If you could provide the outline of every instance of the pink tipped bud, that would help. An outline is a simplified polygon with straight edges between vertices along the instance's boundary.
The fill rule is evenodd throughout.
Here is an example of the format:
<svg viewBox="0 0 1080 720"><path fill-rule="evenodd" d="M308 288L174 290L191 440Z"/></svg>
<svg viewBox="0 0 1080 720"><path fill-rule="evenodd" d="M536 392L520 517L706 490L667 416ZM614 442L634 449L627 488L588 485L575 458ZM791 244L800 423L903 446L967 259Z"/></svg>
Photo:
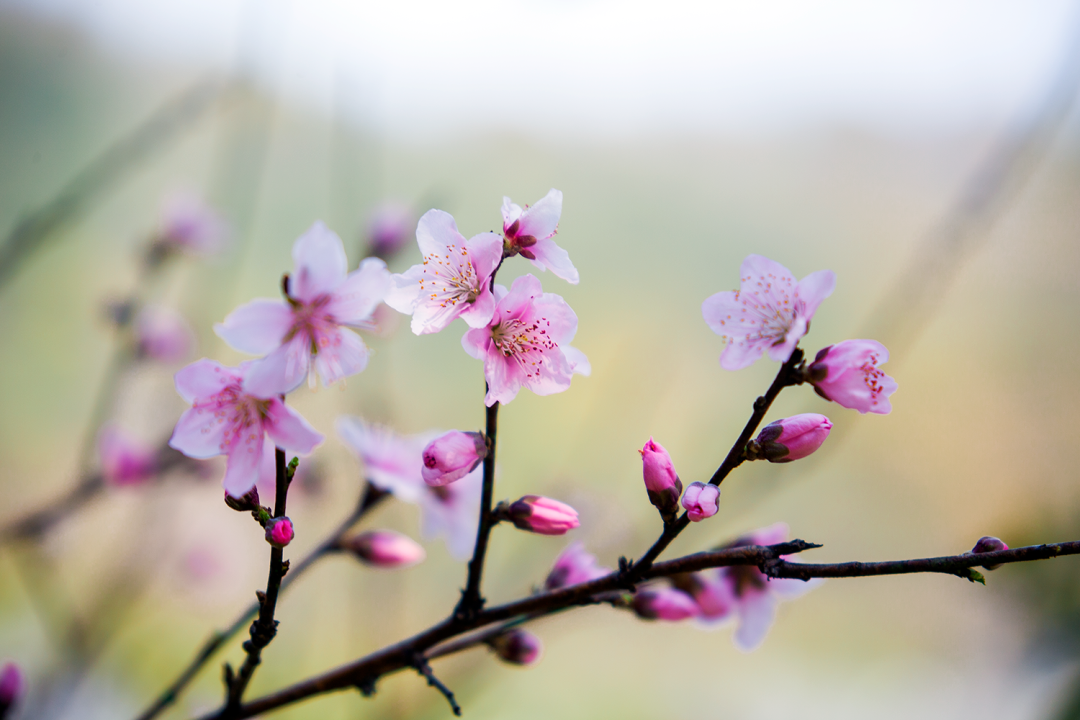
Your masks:
<svg viewBox="0 0 1080 720"><path fill-rule="evenodd" d="M113 425L106 425L101 430L98 437L98 447L103 477L109 483L116 486L138 485L153 477L157 472L157 463L155 451L147 445L133 438Z"/></svg>
<svg viewBox="0 0 1080 720"><path fill-rule="evenodd" d="M265 535L266 541L276 548L283 548L289 544L294 536L294 529L291 521L287 516L283 516L270 519L265 526Z"/></svg>
<svg viewBox="0 0 1080 720"><path fill-rule="evenodd" d="M545 590L549 591L585 582L602 577L610 573L610 569L599 566L595 557L586 551L580 542L574 542L559 555L545 581Z"/></svg>
<svg viewBox="0 0 1080 720"><path fill-rule="evenodd" d="M997 537L989 536L984 536L978 540L971 552L973 554L977 554L1000 551L1009 549L1009 546ZM982 565L986 570L994 570L1000 567L1000 564Z"/></svg>
<svg viewBox="0 0 1080 720"><path fill-rule="evenodd" d="M7 662L0 670L0 718L6 715L7 711L19 701L25 691L25 682L23 674L18 665L12 662Z"/></svg>
<svg viewBox="0 0 1080 720"><path fill-rule="evenodd" d="M487 446L484 436L477 432L450 431L431 442L424 448L422 475L425 482L430 486L437 487L459 480L474 470L487 455Z"/></svg>
<svg viewBox="0 0 1080 720"><path fill-rule="evenodd" d="M175 311L159 306L146 306L135 319L134 330L138 353L143 357L166 363L172 363L185 360L193 353L195 341L193 332L184 317Z"/></svg>
<svg viewBox="0 0 1080 720"><path fill-rule="evenodd" d="M832 424L828 418L820 414L806 413L776 421L765 427L756 439L747 445L746 452L750 460L765 459L771 462L784 463L803 458L815 452L823 443L829 434Z"/></svg>
<svg viewBox="0 0 1080 720"><path fill-rule="evenodd" d="M694 617L699 614L699 609L693 598L687 593L672 587L655 586L637 591L634 595L630 606L640 618L652 620L657 619L671 621L678 621Z"/></svg>
<svg viewBox="0 0 1080 720"><path fill-rule="evenodd" d="M232 496L226 491L224 495L225 504L230 508L239 512L248 512L260 509L260 499L257 487L254 487L244 495L238 498Z"/></svg>
<svg viewBox="0 0 1080 720"><path fill-rule="evenodd" d="M526 631L518 629L514 629L501 634L489 642L498 657L504 661L512 664L526 666L531 665L538 661L542 653L542 644L538 637Z"/></svg>
<svg viewBox="0 0 1080 720"><path fill-rule="evenodd" d="M667 451L651 438L640 451L643 461L643 474L650 501L667 518L677 511L679 498L682 493L682 485Z"/></svg>
<svg viewBox="0 0 1080 720"><path fill-rule="evenodd" d="M411 566L423 561L426 556L424 549L409 537L389 530L377 530L362 533L344 541L341 545L351 552L363 563L380 568L394 568Z"/></svg>
<svg viewBox="0 0 1080 720"><path fill-rule="evenodd" d="M558 501L541 496L527 495L511 504L508 509L508 516L515 526L521 529L540 534L551 535L561 535L579 526L578 513L571 507Z"/></svg>
<svg viewBox="0 0 1080 720"><path fill-rule="evenodd" d="M720 489L716 485L694 482L687 489L682 498L682 506L687 510L689 519L694 522L698 522L706 518L711 517L717 513L719 506Z"/></svg>
<svg viewBox="0 0 1080 720"><path fill-rule="evenodd" d="M819 395L844 407L857 410L861 413L871 412L885 415L891 412L891 403L888 398L899 388L896 381L879 369L878 365L889 360L888 350L879 342L871 340L847 340L819 351L814 361L806 370L806 380L813 384Z"/></svg>

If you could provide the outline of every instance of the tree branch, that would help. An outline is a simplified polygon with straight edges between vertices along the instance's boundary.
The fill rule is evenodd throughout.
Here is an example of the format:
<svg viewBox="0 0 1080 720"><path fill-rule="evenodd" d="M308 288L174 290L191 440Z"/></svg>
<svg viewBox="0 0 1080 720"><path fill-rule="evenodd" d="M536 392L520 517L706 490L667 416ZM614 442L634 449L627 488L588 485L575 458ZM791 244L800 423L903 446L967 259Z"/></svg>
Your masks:
<svg viewBox="0 0 1080 720"><path fill-rule="evenodd" d="M491 531L497 521L492 511L495 468L495 457L499 403L486 408L486 424L485 435L487 446L487 453L483 461L483 484L477 538L472 558L469 562L467 584L460 601L454 612L455 618L468 618L474 616L482 608L485 601L481 594L481 583L487 546Z"/></svg>

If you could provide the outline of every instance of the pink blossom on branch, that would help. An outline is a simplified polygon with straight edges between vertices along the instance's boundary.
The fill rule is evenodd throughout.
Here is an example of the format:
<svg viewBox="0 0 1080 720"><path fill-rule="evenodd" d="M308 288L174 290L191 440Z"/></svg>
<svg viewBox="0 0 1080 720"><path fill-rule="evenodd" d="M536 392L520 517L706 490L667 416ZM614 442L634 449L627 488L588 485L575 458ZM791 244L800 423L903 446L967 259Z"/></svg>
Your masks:
<svg viewBox="0 0 1080 720"><path fill-rule="evenodd" d="M826 440L832 428L832 422L823 415L812 413L805 413L769 423L759 434L757 438L747 445L747 455L748 459L764 459L776 463L785 463L806 457L815 452Z"/></svg>
<svg viewBox="0 0 1080 720"><path fill-rule="evenodd" d="M297 413L278 398L253 394L248 386L248 377L253 365L250 361L233 369L204 358L180 370L175 377L176 388L181 397L193 405L180 417L169 442L170 446L192 458L204 459L219 455L227 455L226 473L223 482L225 490L234 497L242 497L256 484L263 455L265 433L278 446L300 454L310 453L324 438Z"/></svg>
<svg viewBox="0 0 1080 720"><path fill-rule="evenodd" d="M294 529L291 520L286 516L271 518L265 526L265 540L275 548L283 548L289 544L294 537Z"/></svg>
<svg viewBox="0 0 1080 720"><path fill-rule="evenodd" d="M432 441L423 450L423 460L422 477L429 486L437 486L449 484L463 477L474 470L487 455L487 446L484 436L477 432L463 432L454 430L447 433Z"/></svg>
<svg viewBox="0 0 1080 720"><path fill-rule="evenodd" d="M578 513L570 506L550 498L533 495L526 495L508 506L507 513L512 523L520 529L544 535L561 535L579 526Z"/></svg>
<svg viewBox="0 0 1080 720"><path fill-rule="evenodd" d="M889 352L881 343L871 340L846 340L821 350L807 369L808 380L814 385L816 392L824 398L864 414L868 412L887 414L892 410L889 398L899 387L894 379L880 370L878 366L889 359Z"/></svg>
<svg viewBox="0 0 1080 720"><path fill-rule="evenodd" d="M698 616L700 611L697 604L691 596L684 592L675 588L664 585L655 585L636 591L631 602L631 607L638 616L644 619L657 619L669 621L679 621Z"/></svg>
<svg viewBox="0 0 1080 720"><path fill-rule="evenodd" d="M674 468L670 456L664 447L657 443L651 438L640 451L643 463L643 476L650 502L667 518L671 518L677 509L683 486Z"/></svg>
<svg viewBox="0 0 1080 720"><path fill-rule="evenodd" d="M98 433L98 449L102 473L107 483L116 486L140 485L157 474L157 460L155 448L134 438L114 425L106 424Z"/></svg>
<svg viewBox="0 0 1080 720"><path fill-rule="evenodd" d="M1001 551L1010 549L1008 545L998 538L993 536L985 536L980 538L970 552L976 554ZM981 566L990 571L1000 568L1000 564L990 564Z"/></svg>
<svg viewBox="0 0 1080 720"><path fill-rule="evenodd" d="M394 568L411 566L423 561L426 555L424 549L409 537L390 530L376 530L364 532L343 541L341 545L363 563L377 568Z"/></svg>
<svg viewBox="0 0 1080 720"><path fill-rule="evenodd" d="M496 304L490 288L490 279L502 259L502 242L498 235L489 232L477 235L467 241L459 231L452 216L442 211L432 209L422 216L417 227L417 239L423 258L422 263L412 267L404 273L393 276L394 287L386 298L386 304L402 313L412 315L411 329L417 335L439 332L446 327L459 316L472 328L482 328L490 321Z"/></svg>
<svg viewBox="0 0 1080 720"><path fill-rule="evenodd" d="M575 542L570 545L557 557L549 574L544 583L544 589L549 591L578 584L602 577L610 573L611 569L600 566L595 557L586 551L580 542Z"/></svg>
<svg viewBox="0 0 1080 720"><path fill-rule="evenodd" d="M198 196L190 193L178 192L166 198L162 205L161 216L161 225L158 235L158 243L162 248L180 250L204 257L216 255L223 249L228 236L228 226L218 214Z"/></svg>
<svg viewBox="0 0 1080 720"><path fill-rule="evenodd" d="M579 284L579 275L569 258L568 253L555 243L553 238L556 233L561 213L563 197L561 191L550 189L546 196L532 206L521 207L511 202L510 198L504 197L502 208L504 241L504 255L508 257L519 254L531 260L534 266L542 270L549 269L558 277L573 284Z"/></svg>
<svg viewBox="0 0 1080 720"><path fill-rule="evenodd" d="M192 354L195 343L194 334L184 317L175 311L162 306L148 305L137 316L134 323L134 330L136 346L139 356L166 363L180 362L186 359Z"/></svg>
<svg viewBox="0 0 1080 720"><path fill-rule="evenodd" d="M710 328L724 339L727 344L721 356L721 366L728 370L738 370L750 366L766 351L773 361L786 362L799 341L807 332L812 318L819 304L833 292L836 274L829 270L816 271L797 282L791 272L783 266L762 256L751 254L743 261L740 271L741 282L739 290L716 293L702 303L703 317Z"/></svg>
<svg viewBox="0 0 1080 720"><path fill-rule="evenodd" d="M687 512L690 520L694 522L699 522L716 514L719 508L720 488L715 485L698 482L693 482L686 490L682 499L682 505Z"/></svg>
<svg viewBox="0 0 1080 720"><path fill-rule="evenodd" d="M365 370L369 352L361 337L348 328L373 328L373 313L391 288L390 275L382 259L365 258L358 270L348 273L344 247L340 238L321 222L317 222L295 242L292 253L295 269L288 282L288 301L259 299L239 307L215 327L215 332L237 351L266 356L253 365L248 381L251 391L267 396L292 391L307 377L313 386L316 370L325 385Z"/></svg>
<svg viewBox="0 0 1080 720"><path fill-rule="evenodd" d="M468 354L483 361L488 390L485 400L486 406L511 402L523 386L542 396L568 390L573 374L589 375L591 368L584 354L569 345L577 330L577 316L560 296L543 292L540 281L530 273L516 279L508 292L501 284L496 286L497 304L488 326L468 331L462 339L462 345Z"/></svg>

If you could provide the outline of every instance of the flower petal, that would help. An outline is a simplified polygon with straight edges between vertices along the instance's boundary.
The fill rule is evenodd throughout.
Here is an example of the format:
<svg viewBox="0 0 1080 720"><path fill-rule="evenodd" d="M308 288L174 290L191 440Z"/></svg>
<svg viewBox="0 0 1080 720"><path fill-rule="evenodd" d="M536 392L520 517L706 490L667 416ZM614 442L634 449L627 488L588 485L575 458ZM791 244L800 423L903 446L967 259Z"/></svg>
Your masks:
<svg viewBox="0 0 1080 720"><path fill-rule="evenodd" d="M384 261L378 258L366 258L357 270L349 274L343 283L332 293L331 300L326 309L338 323L349 325L361 325L369 322L376 308L392 290L394 283Z"/></svg>
<svg viewBox="0 0 1080 720"><path fill-rule="evenodd" d="M261 427L245 428L244 435L234 445L228 454L226 472L223 481L224 490L234 497L241 497L254 487L259 477L259 469L263 455L264 434Z"/></svg>
<svg viewBox="0 0 1080 720"><path fill-rule="evenodd" d="M295 322L293 312L288 304L282 301L267 299L257 299L235 309L222 323L215 324L214 329L216 334L235 350L254 355L265 355L278 347Z"/></svg>
<svg viewBox="0 0 1080 720"><path fill-rule="evenodd" d="M406 314L412 314L418 302L421 290L419 281L423 274L423 265L415 265L404 273L391 275L391 286L385 298L384 302L396 311Z"/></svg>
<svg viewBox="0 0 1080 720"><path fill-rule="evenodd" d="M215 361L203 358L185 367L175 374L175 385L178 393L187 403L193 403L200 398L207 398L220 392L229 384L239 382L241 377L235 368L226 367Z"/></svg>
<svg viewBox="0 0 1080 720"><path fill-rule="evenodd" d="M504 228L512 224L515 220L519 219L522 213L522 208L511 201L509 197L504 196L501 211L504 223Z"/></svg>
<svg viewBox="0 0 1080 720"><path fill-rule="evenodd" d="M339 236L328 228L322 221L316 221L294 244L292 254L295 267L294 275L290 279L290 296L302 302L311 302L320 296L331 293L345 280L347 271L347 260L343 244Z"/></svg>
<svg viewBox="0 0 1080 720"><path fill-rule="evenodd" d="M224 453L224 439L226 426L223 418L216 416L213 410L194 406L183 413L177 423L168 444L174 449L189 457L197 459L207 459Z"/></svg>
<svg viewBox="0 0 1080 720"><path fill-rule="evenodd" d="M417 228L417 240L422 255L426 256L431 254L444 255L448 245L455 245L460 248L466 247L466 238L458 231L453 216L441 210L431 209L420 218Z"/></svg>
<svg viewBox="0 0 1080 720"><path fill-rule="evenodd" d="M573 374L580 374L587 377L591 374L591 364L585 354L577 348L568 345L564 345L560 347L569 364L570 363Z"/></svg>
<svg viewBox="0 0 1080 720"><path fill-rule="evenodd" d="M535 259L532 260L532 264L541 269L548 269L559 278L576 285L579 281L579 274L569 257L568 253L552 240L541 240L529 249L533 254Z"/></svg>
<svg viewBox="0 0 1080 720"><path fill-rule="evenodd" d="M489 284L490 276L498 266L502 259L503 245L503 238L493 232L485 232L477 235L468 240L465 246L472 261L476 277L486 288Z"/></svg>
<svg viewBox="0 0 1080 720"><path fill-rule="evenodd" d="M277 446L299 454L308 454L325 439L323 435L319 433L301 416L293 409L275 397L270 401L264 425L266 431Z"/></svg>
<svg viewBox="0 0 1080 720"><path fill-rule="evenodd" d="M547 239L555 234L561 216L563 197L562 191L551 188L544 198L524 210L521 215L518 235L525 236L533 236L539 241Z"/></svg>
<svg viewBox="0 0 1080 720"><path fill-rule="evenodd" d="M758 648L764 640L775 619L778 600L769 592L754 596L752 600L742 603L739 608L739 624L733 635L735 646L746 653Z"/></svg>
<svg viewBox="0 0 1080 720"><path fill-rule="evenodd" d="M482 292L473 303L467 305L466 309L462 310L459 316L472 328L483 328L491 322L494 312L496 304L494 296L486 286Z"/></svg>
<svg viewBox="0 0 1080 720"><path fill-rule="evenodd" d="M344 327L338 327L336 330L320 335L318 352L314 355L314 365L325 385L329 385L338 380L362 372L366 367L370 353L361 337L354 332Z"/></svg>
<svg viewBox="0 0 1080 720"><path fill-rule="evenodd" d="M311 360L310 349L306 336L298 335L262 359L249 361L243 384L243 388L246 393L261 398L269 398L290 392L298 387L308 375Z"/></svg>
<svg viewBox="0 0 1080 720"><path fill-rule="evenodd" d="M803 306L800 314L809 322L812 318L821 302L832 294L835 288L836 278L835 273L830 270L821 270L806 276L798 283L798 297Z"/></svg>

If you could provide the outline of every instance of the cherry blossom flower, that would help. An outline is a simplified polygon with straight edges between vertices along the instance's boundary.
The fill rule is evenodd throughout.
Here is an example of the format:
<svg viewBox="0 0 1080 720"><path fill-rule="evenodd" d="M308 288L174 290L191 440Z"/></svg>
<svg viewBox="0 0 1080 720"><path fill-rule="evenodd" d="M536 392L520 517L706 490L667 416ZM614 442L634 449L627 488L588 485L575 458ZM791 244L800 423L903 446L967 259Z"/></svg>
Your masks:
<svg viewBox="0 0 1080 720"><path fill-rule="evenodd" d="M115 486L138 485L153 477L157 472L157 456L154 448L134 438L114 425L108 424L103 426L98 435L98 448L103 476L108 483Z"/></svg>
<svg viewBox="0 0 1080 720"><path fill-rule="evenodd" d="M697 604L691 596L679 589L663 585L655 585L636 591L631 602L631 606L637 615L644 619L657 619L669 621L679 621L698 616L699 611Z"/></svg>
<svg viewBox="0 0 1080 720"><path fill-rule="evenodd" d="M175 377L176 388L181 397L193 405L180 417L169 442L170 446L191 458L204 459L219 455L227 455L227 466L223 484L226 491L235 498L245 495L256 483L264 450L264 433L279 446L300 454L310 453L324 438L297 413L278 398L253 394L248 387L248 377L253 365L250 361L232 369L205 358L180 370Z"/></svg>
<svg viewBox="0 0 1080 720"><path fill-rule="evenodd" d="M888 398L899 388L896 381L879 369L878 365L889 360L889 352L881 343L871 340L846 340L820 350L814 361L807 369L807 377L819 395L844 407L857 410L863 414L870 412L886 415L891 412L891 403Z"/></svg>
<svg viewBox="0 0 1080 720"><path fill-rule="evenodd" d="M591 368L584 354L569 345L577 330L577 316L560 296L543 292L540 282L535 276L528 274L516 279L508 292L501 284L496 286L497 304L488 326L468 331L462 339L462 345L468 354L483 361L488 390L484 403L489 407L498 402L505 404L513 400L523 385L538 395L549 395L569 389L572 374L589 375Z"/></svg>
<svg viewBox="0 0 1080 720"><path fill-rule="evenodd" d="M701 612L698 620L716 623L734 618L738 624L732 639L738 648L748 652L758 647L763 641L775 619L777 607L780 601L797 597L819 585L820 581L805 581L794 579L770 579L755 566L740 565L713 569L693 574L698 587L693 593ZM785 524L779 523L756 531L732 543L729 547L740 547L752 545L773 545L787 540L788 529Z"/></svg>
<svg viewBox="0 0 1080 720"><path fill-rule="evenodd" d="M775 421L762 429L757 438L749 443L746 449L748 459L764 459L776 463L785 463L806 457L815 452L826 440L832 428L832 422L823 415L812 413L805 413Z"/></svg>
<svg viewBox="0 0 1080 720"><path fill-rule="evenodd" d="M743 261L740 271L741 281L740 290L715 293L703 302L702 311L705 321L727 344L721 356L721 366L728 370L738 370L750 366L767 350L770 359L779 362L787 361L799 341L807 332L812 318L819 304L833 292L836 274L829 270L816 271L797 282L787 268L762 256L751 254Z"/></svg>
<svg viewBox="0 0 1080 720"><path fill-rule="evenodd" d="M500 634L488 643L499 658L510 664L526 666L534 664L539 660L543 649L541 641L533 634L527 631L515 628Z"/></svg>
<svg viewBox="0 0 1080 720"><path fill-rule="evenodd" d="M363 563L374 567L385 568L394 568L411 566L423 561L426 555L424 549L409 537L390 530L377 530L364 532L343 541L342 548L350 552Z"/></svg>
<svg viewBox="0 0 1080 720"><path fill-rule="evenodd" d="M425 447L422 454L423 460L422 477L427 484L432 486L445 485L455 481L473 471L483 460L487 454L486 440L482 434L477 432L463 432L454 430L447 433L434 440Z"/></svg>
<svg viewBox="0 0 1080 720"><path fill-rule="evenodd" d="M143 357L166 363L179 362L188 358L193 351L195 342L194 334L184 317L175 311L162 306L148 305L137 316L134 323L134 334L138 354Z"/></svg>
<svg viewBox="0 0 1080 720"><path fill-rule="evenodd" d="M390 492L403 501L418 504L421 509L421 536L426 540L443 537L452 557L461 560L468 559L475 544L482 479L482 468L478 468L465 477L449 485L431 487L424 482L422 475L424 446L443 433L435 430L412 436L398 435L388 428L370 424L359 418L343 416L336 423L338 434L359 456L365 467L365 476L376 486Z"/></svg>
<svg viewBox="0 0 1080 720"><path fill-rule="evenodd" d="M424 260L402 274L392 276L395 286L386 298L386 304L402 313L412 315L411 329L417 335L438 332L445 328L457 317L461 317L470 327L481 328L488 324L494 311L495 299L490 288L490 279L502 259L502 242L498 235L489 232L477 235L468 240L459 232L452 216L440 210L430 210L421 217L417 227L417 240Z"/></svg>
<svg viewBox="0 0 1080 720"><path fill-rule="evenodd" d="M549 591L594 580L609 574L611 570L599 565L595 557L586 551L580 542L573 542L556 559L544 585L545 590Z"/></svg>
<svg viewBox="0 0 1080 720"><path fill-rule="evenodd" d="M197 195L187 192L177 192L167 197L162 205L161 216L161 224L157 242L162 249L179 250L206 257L218 254L223 248L228 236L228 227L223 219Z"/></svg>
<svg viewBox="0 0 1080 720"><path fill-rule="evenodd" d="M579 284L579 274L569 258L568 253L555 243L553 238L556 233L561 214L563 197L561 191L551 188L546 196L533 205L524 209L511 202L510 198L504 197L502 208L504 240L504 255L508 257L519 254L529 259L539 270L550 269L556 276L573 284Z"/></svg>
<svg viewBox="0 0 1080 720"><path fill-rule="evenodd" d="M391 288L390 275L383 260L367 257L356 271L347 274L347 260L341 239L321 222L317 222L292 246L295 271L287 283L288 301L257 299L234 310L215 330L233 349L256 355L267 355L253 366L248 382L250 391L267 396L292 391L307 377L314 388L316 370L325 385L365 370L369 352L361 337L346 327L371 328L374 311Z"/></svg>

